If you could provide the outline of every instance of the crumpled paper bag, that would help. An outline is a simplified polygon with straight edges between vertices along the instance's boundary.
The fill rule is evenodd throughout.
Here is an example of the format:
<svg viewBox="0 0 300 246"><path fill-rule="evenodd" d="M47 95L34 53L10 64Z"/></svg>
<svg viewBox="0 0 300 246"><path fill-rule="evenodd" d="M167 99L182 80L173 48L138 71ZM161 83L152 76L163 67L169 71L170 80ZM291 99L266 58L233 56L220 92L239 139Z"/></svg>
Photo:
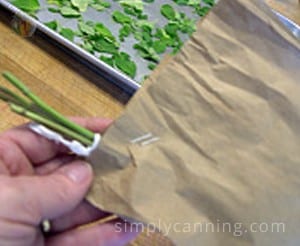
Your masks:
<svg viewBox="0 0 300 246"><path fill-rule="evenodd" d="M153 225L179 245L298 245L300 240L300 52L300 43L277 20L266 5L262 1L222 0L203 22L199 23L198 30L186 44L178 55L166 64L162 64L133 98L124 113L106 133L99 149L90 158L95 170L95 181L87 199L98 207L146 224Z"/></svg>

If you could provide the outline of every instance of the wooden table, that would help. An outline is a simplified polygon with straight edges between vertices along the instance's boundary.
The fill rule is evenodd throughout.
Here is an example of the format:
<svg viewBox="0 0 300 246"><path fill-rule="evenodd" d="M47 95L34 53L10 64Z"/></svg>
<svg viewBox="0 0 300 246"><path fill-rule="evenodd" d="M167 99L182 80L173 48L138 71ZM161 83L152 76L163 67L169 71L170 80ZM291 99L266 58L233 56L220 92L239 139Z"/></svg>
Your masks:
<svg viewBox="0 0 300 246"><path fill-rule="evenodd" d="M105 81L71 57L48 42L39 37L27 38L22 38L13 32L9 26L10 19L0 8L0 71L7 70L11 71L23 80L30 88L41 96L46 101L65 115L90 116L98 116L111 118L115 118L119 116L129 98L129 96L121 90L109 83ZM297 0L265 0L275 9L291 18L300 25L300 7ZM0 131L19 124L23 123L24 119L13 114L9 110L7 106L0 102L1 117L0 124ZM143 235L135 242L131 245L171 245L155 233L151 236ZM4 82L4 78L0 78L0 83Z"/></svg>

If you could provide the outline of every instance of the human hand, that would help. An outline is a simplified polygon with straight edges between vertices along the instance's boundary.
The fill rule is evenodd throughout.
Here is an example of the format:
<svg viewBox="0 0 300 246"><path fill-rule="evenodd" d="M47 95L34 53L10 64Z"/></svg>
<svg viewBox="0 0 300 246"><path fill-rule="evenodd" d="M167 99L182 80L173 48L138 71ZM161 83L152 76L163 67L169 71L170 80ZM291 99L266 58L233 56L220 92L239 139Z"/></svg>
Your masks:
<svg viewBox="0 0 300 246"><path fill-rule="evenodd" d="M76 227L101 219L109 214L97 209L84 200L85 196L92 181L92 170L90 166L68 154L64 148L30 131L24 125L3 133L0 136L0 245L19 246L38 246L42 245L53 246L60 246L77 245L92 246L96 245L111 246L125 245L136 236L138 232L117 232L113 222L100 225L95 225L80 229ZM111 122L110 120L96 119L76 119L78 123L95 132L103 132ZM45 237L40 229L40 224L45 219L49 219L51 223L51 236Z"/></svg>

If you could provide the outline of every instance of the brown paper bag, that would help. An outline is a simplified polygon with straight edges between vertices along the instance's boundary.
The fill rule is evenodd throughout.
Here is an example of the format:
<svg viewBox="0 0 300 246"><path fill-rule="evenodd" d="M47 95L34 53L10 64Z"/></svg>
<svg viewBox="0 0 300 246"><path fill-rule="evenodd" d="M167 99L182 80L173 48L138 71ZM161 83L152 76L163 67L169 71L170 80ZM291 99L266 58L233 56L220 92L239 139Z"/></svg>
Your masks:
<svg viewBox="0 0 300 246"><path fill-rule="evenodd" d="M300 240L300 59L300 43L279 23L262 1L222 0L199 26L198 30L177 56L157 71L131 101L125 112L107 132L99 149L91 158L96 174L95 181L87 199L100 208L154 226L179 245L298 245Z"/></svg>

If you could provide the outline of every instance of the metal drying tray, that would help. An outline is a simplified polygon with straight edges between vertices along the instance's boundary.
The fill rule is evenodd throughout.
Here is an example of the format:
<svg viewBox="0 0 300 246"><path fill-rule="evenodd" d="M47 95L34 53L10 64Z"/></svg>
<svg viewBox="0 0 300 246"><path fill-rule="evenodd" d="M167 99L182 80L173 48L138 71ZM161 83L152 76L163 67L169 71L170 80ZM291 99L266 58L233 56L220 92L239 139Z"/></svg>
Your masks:
<svg viewBox="0 0 300 246"><path fill-rule="evenodd" d="M49 5L46 0L39 0L41 8L36 15L38 20L33 18L13 5L7 0L0 0L0 4L19 18L27 22L38 30L45 34L63 47L71 51L72 55L84 62L91 65L91 68L99 73L107 79L123 89L131 93L137 90L141 85L140 83L143 79L145 75L149 75L151 72L148 67L148 62L143 59L138 55L136 50L132 47L136 40L132 37L128 37L125 41L121 43L120 50L128 53L133 61L137 64L137 74L134 80L132 79L118 70L111 67L93 55L86 51L75 43L70 41L46 26L43 23L54 20L58 20L64 27L75 29L77 28L77 20L62 17L60 14L48 12L47 8ZM156 4L145 4L144 13L148 15L150 21L155 21L156 25L161 27L165 25L167 22L160 13L160 7L162 4L169 3L177 10L184 13L191 18L198 20L200 17L194 13L190 7L182 6L178 6L171 0L161 0L156 2ZM111 7L101 12L89 8L83 15L84 20L90 20L100 22L107 26L115 36L118 36L118 31L121 26L117 24L112 20L111 15L114 10L122 10L117 1L110 1ZM188 35L183 35L181 37L182 41L186 41L188 39ZM80 40L75 40L75 42Z"/></svg>
<svg viewBox="0 0 300 246"><path fill-rule="evenodd" d="M124 89L130 92L137 90L140 86L139 84L127 76L120 72L114 69L91 54L82 49L81 47L65 38L58 33L49 28L41 22L35 19L19 9L7 1L5 0L0 0L0 5L1 5L12 13L19 18L27 22L35 28L45 34L63 47L66 47L69 51L74 53L81 61L86 61L93 66L95 66L97 70L100 74L104 76L112 82Z"/></svg>
<svg viewBox="0 0 300 246"><path fill-rule="evenodd" d="M273 10L273 11L275 14L284 25L291 31L293 35L297 37L299 40L300 38L300 26L298 25L297 24L286 17L278 12L277 12Z"/></svg>
<svg viewBox="0 0 300 246"><path fill-rule="evenodd" d="M140 88L141 84L137 82L142 80L143 77L151 72L147 67L147 62L138 56L137 53L132 47L135 38L128 37L124 47L121 43L121 49L129 53L138 66L136 81L123 74L123 73L111 67L83 49L76 44L70 41L46 26L42 23L54 20L58 20L66 27L72 28L76 27L76 22L72 19L68 19L64 18L58 14L50 13L46 8L39 10L37 16L40 20L36 20L14 6L6 0L0 0L0 4L5 8L21 19L27 22L62 46L71 52L78 59L89 66L89 67L129 93L133 93ZM118 35L119 26L111 20L111 13L115 10L122 10L116 2L111 1L112 7L100 13L93 10L89 10L83 14L84 19L89 20L102 22L105 25L109 27L114 35ZM187 14L191 18L196 18L200 19L200 17L193 13L189 7L180 6L176 6L172 0L160 0L160 4L152 4L146 5L145 13L149 15L149 20L155 20L158 26L162 26L166 24L166 20L161 17L159 7L164 3L169 3L176 9ZM273 10L274 13L285 26L298 38L300 37L300 27L289 19ZM40 0L41 6L48 6L46 0ZM182 36L183 41L189 38L186 36ZM98 18L101 14L101 19Z"/></svg>

